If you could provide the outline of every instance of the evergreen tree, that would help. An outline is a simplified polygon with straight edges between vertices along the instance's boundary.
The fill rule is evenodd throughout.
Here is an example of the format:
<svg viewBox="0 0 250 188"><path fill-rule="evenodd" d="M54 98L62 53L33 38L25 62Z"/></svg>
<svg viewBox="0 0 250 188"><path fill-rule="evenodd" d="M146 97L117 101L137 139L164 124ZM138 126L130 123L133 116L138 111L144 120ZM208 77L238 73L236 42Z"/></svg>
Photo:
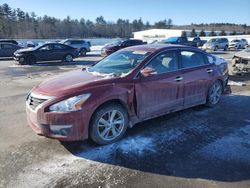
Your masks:
<svg viewBox="0 0 250 188"><path fill-rule="evenodd" d="M203 29L202 29L199 34L200 37L205 37L206 35L206 34Z"/></svg>

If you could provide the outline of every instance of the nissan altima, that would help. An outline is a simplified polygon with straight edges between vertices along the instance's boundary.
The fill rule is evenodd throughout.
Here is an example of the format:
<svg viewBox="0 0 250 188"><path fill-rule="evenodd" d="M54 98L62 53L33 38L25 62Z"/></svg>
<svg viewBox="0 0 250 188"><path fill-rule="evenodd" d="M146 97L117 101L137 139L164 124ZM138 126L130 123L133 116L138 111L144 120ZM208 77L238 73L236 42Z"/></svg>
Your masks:
<svg viewBox="0 0 250 188"><path fill-rule="evenodd" d="M133 127L136 123L172 112L204 104L208 106L213 106L218 104L228 81L228 70L226 61L196 48L177 45L154 44L150 45L143 45L126 48L118 51L103 59L91 67L62 74L43 82L32 89L28 95L26 101L26 107L28 124L37 134L64 141L69 141L82 140L90 138L95 142L99 144L107 144L112 143L122 138L128 128Z"/></svg>

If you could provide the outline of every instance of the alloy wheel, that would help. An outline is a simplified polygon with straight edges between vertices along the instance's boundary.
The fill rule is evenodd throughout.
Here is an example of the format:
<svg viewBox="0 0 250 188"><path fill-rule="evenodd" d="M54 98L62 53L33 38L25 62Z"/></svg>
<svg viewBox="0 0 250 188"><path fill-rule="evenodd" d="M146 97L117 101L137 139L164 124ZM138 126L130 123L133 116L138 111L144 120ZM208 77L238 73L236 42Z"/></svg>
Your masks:
<svg viewBox="0 0 250 188"><path fill-rule="evenodd" d="M125 120L124 116L120 111L116 110L111 110L101 115L103 116L99 119L97 127L97 132L102 139L108 141L116 139L122 132L125 126Z"/></svg>
<svg viewBox="0 0 250 188"><path fill-rule="evenodd" d="M219 102L222 92L222 88L220 83L219 82L215 82L212 86L210 90L209 97L209 101L210 99L211 104L217 104Z"/></svg>

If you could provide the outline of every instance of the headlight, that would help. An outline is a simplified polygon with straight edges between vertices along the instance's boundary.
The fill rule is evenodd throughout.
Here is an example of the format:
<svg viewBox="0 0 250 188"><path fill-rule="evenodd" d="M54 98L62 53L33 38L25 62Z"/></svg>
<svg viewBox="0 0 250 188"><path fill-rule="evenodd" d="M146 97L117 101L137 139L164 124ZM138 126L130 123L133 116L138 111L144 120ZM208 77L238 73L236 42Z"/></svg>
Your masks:
<svg viewBox="0 0 250 188"><path fill-rule="evenodd" d="M82 104L92 95L89 93L85 94L76 96L70 98L59 102L50 106L49 109L52 112L67 112L81 110L82 108L81 109Z"/></svg>

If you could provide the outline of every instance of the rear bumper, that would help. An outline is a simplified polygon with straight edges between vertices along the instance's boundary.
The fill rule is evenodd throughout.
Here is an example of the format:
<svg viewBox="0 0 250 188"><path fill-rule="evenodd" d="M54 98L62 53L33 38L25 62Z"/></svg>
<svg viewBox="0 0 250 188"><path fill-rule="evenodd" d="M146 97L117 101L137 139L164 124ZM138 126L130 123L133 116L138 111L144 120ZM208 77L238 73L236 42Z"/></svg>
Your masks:
<svg viewBox="0 0 250 188"><path fill-rule="evenodd" d="M59 139L57 140L66 141L72 141L83 140L87 138L88 138L88 122L83 120L87 119L82 111L60 113L52 112L42 112L41 109L36 111L32 110L27 104L26 106L27 122L36 134L50 138Z"/></svg>

